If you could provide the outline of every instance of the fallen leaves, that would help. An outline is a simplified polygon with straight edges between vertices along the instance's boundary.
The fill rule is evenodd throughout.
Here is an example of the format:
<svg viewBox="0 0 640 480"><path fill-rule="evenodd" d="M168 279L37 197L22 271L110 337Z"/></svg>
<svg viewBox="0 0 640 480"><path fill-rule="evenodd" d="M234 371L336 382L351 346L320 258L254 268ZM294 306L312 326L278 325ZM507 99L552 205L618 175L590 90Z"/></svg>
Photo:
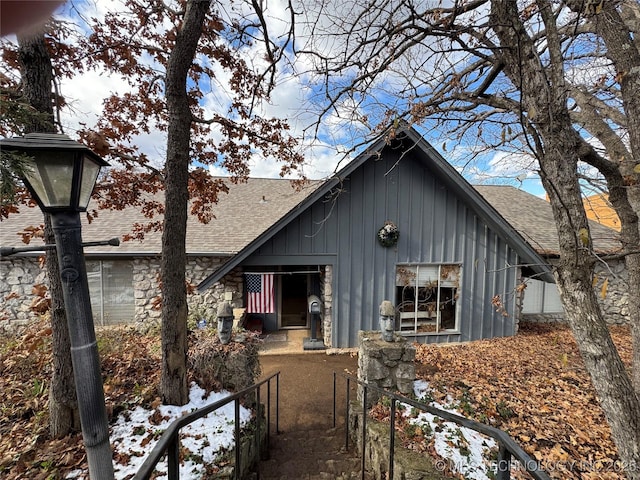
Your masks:
<svg viewBox="0 0 640 480"><path fill-rule="evenodd" d="M76 433L57 440L49 437L49 383L51 375L51 329L47 321L40 321L28 327L22 336L3 335L0 339L0 457L0 476L4 479L37 479L64 478L67 473L79 468L86 468L86 459L81 434ZM156 386L159 374L160 356L159 338L139 334L131 327L119 327L102 330L97 332L108 413L115 414L133 405L151 403L157 398Z"/></svg>
<svg viewBox="0 0 640 480"><path fill-rule="evenodd" d="M454 403L463 415L505 430L554 478L572 480L623 480L608 424L600 407L570 330L559 325L522 325L520 333L514 336L451 346L418 345L416 355L418 377L430 382L433 399L444 404ZM69 471L87 466L80 433L58 440L50 439L48 433L48 384L51 373L51 332L46 323L33 325L22 337L1 337L0 343L0 475L8 480L28 478L63 478ZM142 405L155 410L159 404L156 389L160 368L160 336L143 335L130 328L123 327L99 331L98 336L108 409L115 415L136 405ZM612 337L625 364L630 365L632 348L629 329L620 327L611 327ZM417 448L429 448L425 441L429 433L417 428L411 440ZM515 472L512 478L525 478L521 472ZM379 416L388 415L388 411L380 409ZM405 422L398 415L397 422ZM238 348L230 343L229 349Z"/></svg>
<svg viewBox="0 0 640 480"><path fill-rule="evenodd" d="M422 366L417 369L420 377L430 383L435 401L447 404L453 402L464 415L505 430L555 479L621 479L625 477L615 467L618 458L609 427L581 359L574 338L567 326L555 325L525 325L517 336L493 339L452 346L417 345L416 361ZM629 367L631 360L631 340L628 328L612 327L610 332L623 360Z"/></svg>

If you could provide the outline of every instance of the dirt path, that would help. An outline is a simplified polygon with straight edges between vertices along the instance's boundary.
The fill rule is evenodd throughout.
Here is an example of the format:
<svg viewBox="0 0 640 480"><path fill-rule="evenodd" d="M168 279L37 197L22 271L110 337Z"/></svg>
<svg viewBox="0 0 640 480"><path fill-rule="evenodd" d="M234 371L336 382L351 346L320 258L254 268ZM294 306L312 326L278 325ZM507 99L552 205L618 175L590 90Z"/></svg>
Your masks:
<svg viewBox="0 0 640 480"><path fill-rule="evenodd" d="M345 382L341 378L337 383L337 427L333 429L333 372L344 372L357 375L357 357L349 355L329 355L319 353L296 355L261 355L263 378L280 371L280 407L279 436L274 433L275 428L272 424L271 456L269 460L260 463L260 478L268 480L303 479L343 479L360 478L360 461L353 451L344 452Z"/></svg>

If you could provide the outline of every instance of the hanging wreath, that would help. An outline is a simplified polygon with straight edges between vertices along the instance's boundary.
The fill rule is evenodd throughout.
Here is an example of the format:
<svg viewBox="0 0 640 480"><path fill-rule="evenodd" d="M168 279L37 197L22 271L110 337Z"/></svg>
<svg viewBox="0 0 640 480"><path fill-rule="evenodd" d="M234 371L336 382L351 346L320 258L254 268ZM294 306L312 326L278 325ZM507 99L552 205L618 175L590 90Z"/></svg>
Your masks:
<svg viewBox="0 0 640 480"><path fill-rule="evenodd" d="M387 221L383 227L379 230L377 234L378 240L382 246L387 247L391 247L396 245L398 241L399 235L399 229L393 222Z"/></svg>

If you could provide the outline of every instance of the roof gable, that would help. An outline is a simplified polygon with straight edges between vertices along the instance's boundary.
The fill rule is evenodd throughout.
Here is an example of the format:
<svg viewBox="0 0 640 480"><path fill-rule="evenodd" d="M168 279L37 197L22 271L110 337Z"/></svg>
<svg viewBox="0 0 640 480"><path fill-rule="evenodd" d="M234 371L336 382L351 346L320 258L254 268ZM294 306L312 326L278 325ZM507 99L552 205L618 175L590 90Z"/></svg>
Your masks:
<svg viewBox="0 0 640 480"><path fill-rule="evenodd" d="M588 218L615 230L620 231L621 227L620 219L611 204L607 194L600 193L586 197L583 202L584 204L586 213Z"/></svg>
<svg viewBox="0 0 640 480"><path fill-rule="evenodd" d="M198 290L203 291L244 261L309 207L318 201L322 201L334 187L367 162L375 160L387 149L401 149L405 151L411 150L416 158L437 175L439 179L467 205L488 225L499 235L510 243L526 264L531 265L534 272L549 280L551 277L549 268L541 257L497 211L424 139L412 127L404 127L397 132L394 140L388 144L383 138L374 143L331 178L327 180L297 206L250 243L246 247L198 285Z"/></svg>

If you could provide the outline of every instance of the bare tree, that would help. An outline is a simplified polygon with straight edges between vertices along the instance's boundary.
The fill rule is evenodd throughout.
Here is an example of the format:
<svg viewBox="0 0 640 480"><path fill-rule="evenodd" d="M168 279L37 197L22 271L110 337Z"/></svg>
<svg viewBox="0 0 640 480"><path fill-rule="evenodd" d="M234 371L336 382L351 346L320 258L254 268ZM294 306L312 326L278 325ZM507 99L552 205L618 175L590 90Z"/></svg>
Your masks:
<svg viewBox="0 0 640 480"><path fill-rule="evenodd" d="M628 478L640 479L640 433L640 260L640 58L638 36L640 9L636 1L456 0L449 2L421 2L412 0L328 1L306 2L307 42L297 53L313 60L316 74L322 75L324 92L318 124L329 115L344 115L374 134L380 134L401 120L437 130L473 147L474 155L499 149L529 153L536 161L538 173L549 196L559 234L560 260L554 271L564 308L609 424ZM622 251L629 274L629 315L634 347L633 377L627 372L612 341L592 286L596 258L581 196L580 164L595 168L622 223Z"/></svg>

